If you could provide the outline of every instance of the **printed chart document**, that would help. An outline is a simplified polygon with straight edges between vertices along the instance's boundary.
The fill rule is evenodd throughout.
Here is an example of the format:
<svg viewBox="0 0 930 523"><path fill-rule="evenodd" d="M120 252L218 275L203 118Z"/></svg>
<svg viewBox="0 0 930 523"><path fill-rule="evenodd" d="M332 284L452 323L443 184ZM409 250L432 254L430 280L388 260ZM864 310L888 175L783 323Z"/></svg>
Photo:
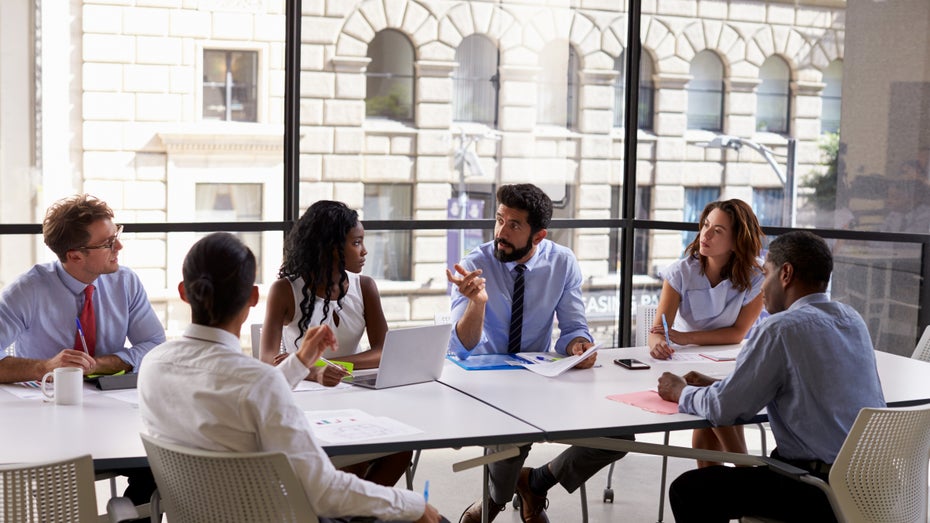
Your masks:
<svg viewBox="0 0 930 523"><path fill-rule="evenodd" d="M405 424L391 418L374 416L357 409L347 409L343 410L305 411L314 436L324 443L336 444L349 443L371 439L409 435L423 432L422 430Z"/></svg>
<svg viewBox="0 0 930 523"><path fill-rule="evenodd" d="M525 361L519 365L529 370L547 377L555 377L560 375L580 362L594 354L601 345L598 343L588 348L583 354L568 357L562 356L556 353L546 352L517 353L516 356Z"/></svg>

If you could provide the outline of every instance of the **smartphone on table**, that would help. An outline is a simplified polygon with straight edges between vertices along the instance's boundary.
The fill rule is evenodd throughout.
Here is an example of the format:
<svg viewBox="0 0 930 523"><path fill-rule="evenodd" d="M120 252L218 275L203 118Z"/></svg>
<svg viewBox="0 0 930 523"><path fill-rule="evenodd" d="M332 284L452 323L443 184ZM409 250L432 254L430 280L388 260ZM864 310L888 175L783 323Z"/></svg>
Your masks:
<svg viewBox="0 0 930 523"><path fill-rule="evenodd" d="M630 370L641 370L648 369L651 367L649 365L639 360L631 358L619 358L614 360L614 363L620 366Z"/></svg>

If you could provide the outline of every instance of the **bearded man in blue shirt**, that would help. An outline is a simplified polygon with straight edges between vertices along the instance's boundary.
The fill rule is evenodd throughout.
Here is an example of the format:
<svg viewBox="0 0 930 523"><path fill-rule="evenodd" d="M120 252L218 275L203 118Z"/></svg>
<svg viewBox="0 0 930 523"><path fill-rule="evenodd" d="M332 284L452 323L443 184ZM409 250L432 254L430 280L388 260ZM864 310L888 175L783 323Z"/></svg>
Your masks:
<svg viewBox="0 0 930 523"><path fill-rule="evenodd" d="M830 468L861 408L885 406L871 339L864 320L852 307L832 301L826 293L833 266L832 255L824 239L804 230L785 233L771 242L763 270L762 301L771 316L754 331L739 354L734 371L720 382L694 371L682 377L666 372L659 379L658 392L663 399L679 403L679 412L706 417L713 425L731 425L739 419L750 419L765 406L777 445L771 456L805 470L827 482ZM670 485L669 496L676 522L725 522L745 516L772 518L783 521L836 521L827 498L818 488L793 480L766 467L736 467L714 466L685 472Z"/></svg>
<svg viewBox="0 0 930 523"><path fill-rule="evenodd" d="M539 188L531 184L502 185L497 192L498 205L493 241L480 245L455 266L455 273L447 269L447 279L452 285L452 316L455 326L448 348L463 359L473 354L485 354L546 351L550 348L555 317L558 319L560 334L553 349L566 356L581 354L594 343L587 326L581 288L583 280L578 262L571 250L545 238L552 215L552 200ZM490 494L488 521L493 521L516 491L521 499L521 520L526 523L546 523L546 492L558 482L571 493L603 467L624 456L623 452L577 447L570 447L551 462L535 469L523 467L531 445L523 445L518 456L488 465ZM481 521L481 499L466 508L459 523L477 523ZM595 362L596 354L580 362L576 368L590 368Z"/></svg>

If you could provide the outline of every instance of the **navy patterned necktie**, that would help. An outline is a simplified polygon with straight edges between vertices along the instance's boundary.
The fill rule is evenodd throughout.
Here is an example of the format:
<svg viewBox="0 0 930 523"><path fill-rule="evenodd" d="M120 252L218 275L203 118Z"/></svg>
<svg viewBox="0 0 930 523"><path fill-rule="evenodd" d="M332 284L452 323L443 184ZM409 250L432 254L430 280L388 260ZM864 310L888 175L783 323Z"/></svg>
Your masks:
<svg viewBox="0 0 930 523"><path fill-rule="evenodd" d="M509 332L508 353L516 353L520 351L522 340L523 315L524 295L524 272L527 266L520 264L515 267L517 273L514 282L510 328Z"/></svg>

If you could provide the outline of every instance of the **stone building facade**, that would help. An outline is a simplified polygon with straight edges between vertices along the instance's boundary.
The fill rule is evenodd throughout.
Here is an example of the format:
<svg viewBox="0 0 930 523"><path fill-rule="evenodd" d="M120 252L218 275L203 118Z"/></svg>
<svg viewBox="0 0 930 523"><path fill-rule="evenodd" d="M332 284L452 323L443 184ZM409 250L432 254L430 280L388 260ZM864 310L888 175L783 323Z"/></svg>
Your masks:
<svg viewBox="0 0 930 523"><path fill-rule="evenodd" d="M599 0L455 0L303 0L300 113L300 191L302 208L322 197L343 200L370 219L446 219L459 187L485 199L484 217L492 217L491 191L496 184L528 181L544 186L558 203L558 218L616 218L617 196L622 179L624 135L617 116L618 59L627 47L626 2ZM0 127L30 129L25 135L0 134L4 149L33 148L33 158L7 156L0 177L5 222L34 223L51 200L80 190L96 194L110 202L123 222L281 220L284 89L285 2L281 0L69 0L65 2L5 0L0 15L3 51L26 60L0 63L0 89L34 103L34 115L5 112ZM826 69L843 59L845 0L645 0L641 22L643 52L652 68L645 83L653 92L648 130L638 130L637 185L643 187L647 219L687 221L688 188L716 188L720 197L739 197L751 202L759 190L782 190L781 182L766 160L750 151L725 151L697 146L724 132L785 152L788 136L798 140L798 175L818 167ZM408 256L399 271L385 260L384 274L403 274L379 282L391 323L429 320L448 305L443 274L450 253L446 231L413 231L400 242ZM495 123L456 121L456 50L473 34L487 39L498 52ZM372 79L372 42L387 31L405 38L412 49L410 119L371 117L367 89ZM194 234L137 234L124 252L123 263L138 269L169 322L180 262ZM689 122L689 87L694 85L694 57L709 50L722 65L720 130L695 129ZM610 231L602 229L555 230L557 240L572 245L592 286L616 289ZM787 66L787 132L769 132L758 122L759 91L764 63L776 56ZM645 274L680 256L681 234L656 232L643 253ZM281 248L280 233L255 233L254 244L262 260L262 281L274 279ZM244 96L226 89L225 106L213 99L217 82L211 79L217 56L226 57L228 85L241 85L241 59L249 63ZM554 103L544 79L554 77L568 81L565 122L552 122L540 103ZM462 135L494 135L473 145L480 169L457 170L453 155ZM5 282L33 262L50 257L39 241L30 241L31 259L2 266ZM21 73L32 79L31 90L11 83ZM552 44L563 51L548 60ZM24 189L23 172L32 173Z"/></svg>

